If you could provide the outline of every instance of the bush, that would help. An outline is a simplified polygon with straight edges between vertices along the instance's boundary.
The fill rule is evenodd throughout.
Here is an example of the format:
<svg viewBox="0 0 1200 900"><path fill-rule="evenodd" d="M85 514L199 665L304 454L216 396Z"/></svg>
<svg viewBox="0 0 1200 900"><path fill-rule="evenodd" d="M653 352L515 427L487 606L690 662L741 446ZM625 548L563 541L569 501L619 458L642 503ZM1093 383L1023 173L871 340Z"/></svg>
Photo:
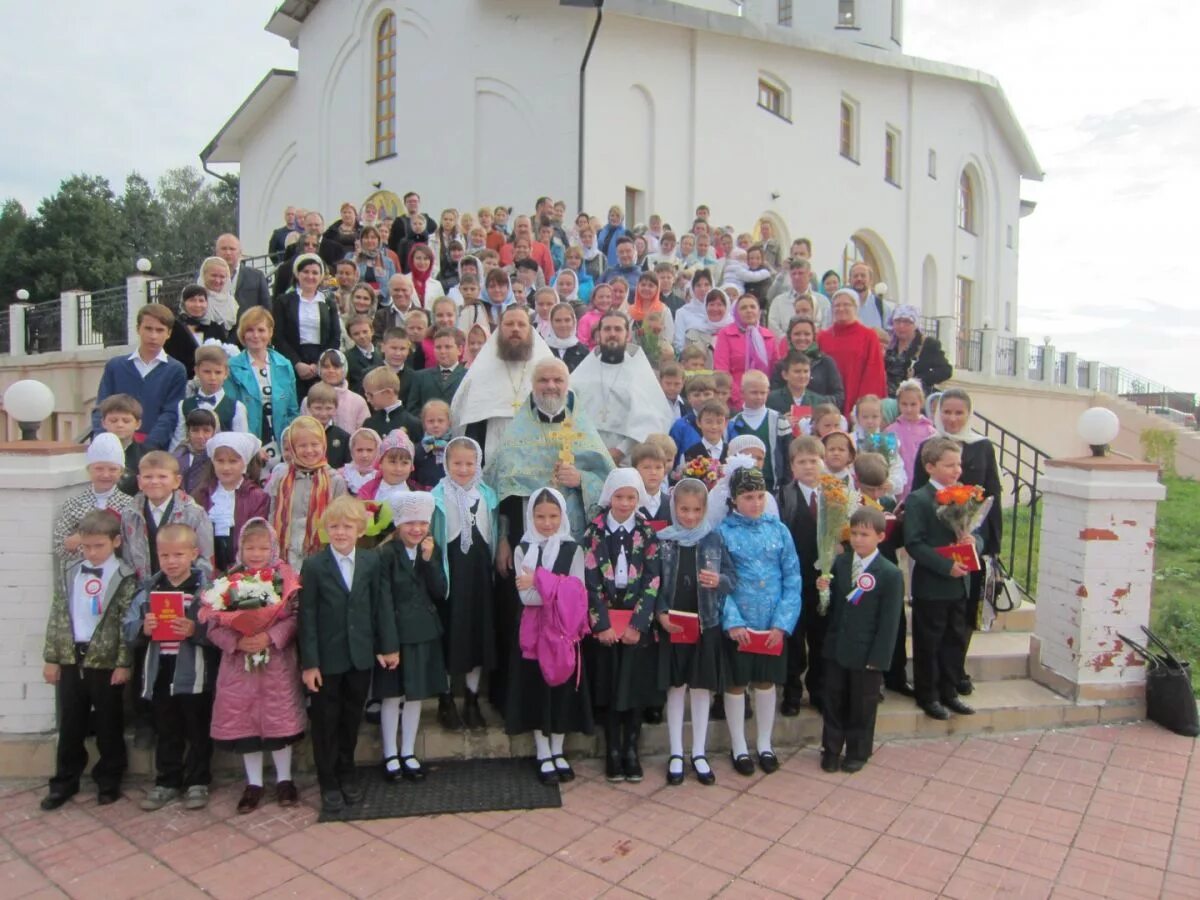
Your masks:
<svg viewBox="0 0 1200 900"><path fill-rule="evenodd" d="M1143 430L1139 438L1143 451L1143 456L1146 461L1158 464L1164 476L1171 477L1176 475L1175 458L1177 443L1177 433L1170 429L1152 427Z"/></svg>

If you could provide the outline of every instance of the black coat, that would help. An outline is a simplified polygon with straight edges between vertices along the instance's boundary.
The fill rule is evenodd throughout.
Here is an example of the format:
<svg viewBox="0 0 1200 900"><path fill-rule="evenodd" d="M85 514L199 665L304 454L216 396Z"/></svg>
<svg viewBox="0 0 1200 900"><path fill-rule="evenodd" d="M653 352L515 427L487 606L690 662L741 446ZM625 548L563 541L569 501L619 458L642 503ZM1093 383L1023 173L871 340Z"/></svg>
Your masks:
<svg viewBox="0 0 1200 900"><path fill-rule="evenodd" d="M844 403L845 395L844 383L833 359L825 354L820 354L814 358L810 356L812 362L810 380L808 390L812 393L828 397L830 402L841 409ZM786 388L786 382L782 374L783 359L781 360L771 377L770 385L772 389Z"/></svg>
<svg viewBox="0 0 1200 900"><path fill-rule="evenodd" d="M573 372L589 354L587 346L580 342L563 351L552 349L551 351L555 356L566 364L569 371Z"/></svg>
<svg viewBox="0 0 1200 900"><path fill-rule="evenodd" d="M904 537L905 549L915 563L912 575L912 595L914 600L949 601L964 599L968 596L970 577L955 578L949 575L954 563L935 552L937 548L950 546L958 542L954 531L937 517L934 486L927 481L923 486L911 492L905 502Z"/></svg>
<svg viewBox="0 0 1200 900"><path fill-rule="evenodd" d="M887 671L890 666L903 611L904 587L903 577L897 567L879 555L867 567L865 573L874 577L874 586L863 593L855 604L846 599L855 586L851 583L853 551L846 551L834 561L829 614L823 650L824 657L847 669L863 669L869 666L880 671Z"/></svg>
<svg viewBox="0 0 1200 900"><path fill-rule="evenodd" d="M327 452L326 456L328 465L335 470L340 469L351 461L350 446L350 438L346 431L331 423L325 430L327 445Z"/></svg>
<svg viewBox="0 0 1200 900"><path fill-rule="evenodd" d="M164 345L164 349L168 355L182 363L186 370L188 380L194 376L194 360L195 352L199 345L188 328L180 319L176 318L170 335ZM220 324L210 323L200 326L201 341L212 338L225 342L229 340L228 334Z"/></svg>
<svg viewBox="0 0 1200 900"><path fill-rule="evenodd" d="M996 555L1000 553L1002 536L1003 516L1001 506L1002 485L1000 480L994 445L985 438L970 444L960 444L962 451L962 473L960 481L964 484L981 486L987 496L993 498L993 505L980 531L983 540L982 555ZM912 491L928 483L929 477L922 465L918 464L914 467ZM921 459L919 450L916 459Z"/></svg>
<svg viewBox="0 0 1200 900"><path fill-rule="evenodd" d="M298 293L294 290L276 299L273 308L275 323L273 342L274 348L294 364L303 361L299 351L301 346L299 310L300 298ZM323 349L340 349L341 327L340 318L336 310L322 294L318 306L320 317L320 337L319 346Z"/></svg>
<svg viewBox="0 0 1200 900"><path fill-rule="evenodd" d="M253 306L260 306L268 310L272 309L271 293L265 276L261 271L242 264L239 268L234 295L239 307L239 316Z"/></svg>
<svg viewBox="0 0 1200 900"><path fill-rule="evenodd" d="M816 591L818 547L818 524L804 498L803 490L797 482L793 481L778 491L778 502L781 520L791 534L800 563L803 589L805 594L811 594Z"/></svg>
<svg viewBox="0 0 1200 900"><path fill-rule="evenodd" d="M375 664L375 654L389 654L399 650L391 592L385 589L387 584L385 568L375 551L356 549L352 590L348 591L331 548L327 547L305 560L302 566L297 643L302 668L320 668L323 675L338 674L353 670L371 670Z"/></svg>
<svg viewBox="0 0 1200 900"><path fill-rule="evenodd" d="M410 560L402 542L393 539L380 547L378 551L385 570L385 583L393 602L396 632L401 644L415 644L438 639L442 633L442 624L436 605L445 602L447 591L447 582L439 548L435 547L431 558L427 563L418 551L416 560Z"/></svg>
<svg viewBox="0 0 1200 900"><path fill-rule="evenodd" d="M917 378L922 384L926 395L935 392L939 384L953 377L953 370L938 339L924 335L918 330L908 348L902 352L890 345L885 352L885 366L889 397L895 397L900 383L910 378Z"/></svg>

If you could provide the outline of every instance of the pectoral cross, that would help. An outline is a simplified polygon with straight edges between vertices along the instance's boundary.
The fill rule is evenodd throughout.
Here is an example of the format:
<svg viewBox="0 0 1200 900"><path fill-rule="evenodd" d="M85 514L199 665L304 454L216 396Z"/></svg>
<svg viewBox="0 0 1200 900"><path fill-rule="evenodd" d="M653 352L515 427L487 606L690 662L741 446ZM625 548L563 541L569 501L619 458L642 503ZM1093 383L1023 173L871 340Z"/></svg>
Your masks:
<svg viewBox="0 0 1200 900"><path fill-rule="evenodd" d="M576 430L572 418L567 418L561 425L546 435L546 440L559 446L558 460L565 465L574 465L575 457L573 450L573 445L584 440L586 436L583 432Z"/></svg>

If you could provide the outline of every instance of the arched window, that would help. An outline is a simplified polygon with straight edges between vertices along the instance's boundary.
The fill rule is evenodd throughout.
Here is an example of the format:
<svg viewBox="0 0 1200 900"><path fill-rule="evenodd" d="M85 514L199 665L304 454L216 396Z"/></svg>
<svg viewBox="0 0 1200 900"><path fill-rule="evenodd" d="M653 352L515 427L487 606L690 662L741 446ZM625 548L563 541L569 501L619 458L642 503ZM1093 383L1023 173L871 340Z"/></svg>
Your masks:
<svg viewBox="0 0 1200 900"><path fill-rule="evenodd" d="M977 198L976 185L969 171L965 168L960 175L958 198L958 226L971 234L977 233Z"/></svg>
<svg viewBox="0 0 1200 900"><path fill-rule="evenodd" d="M396 96L396 19L394 14L389 12L380 21L376 31L375 54L375 103L374 158L389 156L396 152L395 130Z"/></svg>

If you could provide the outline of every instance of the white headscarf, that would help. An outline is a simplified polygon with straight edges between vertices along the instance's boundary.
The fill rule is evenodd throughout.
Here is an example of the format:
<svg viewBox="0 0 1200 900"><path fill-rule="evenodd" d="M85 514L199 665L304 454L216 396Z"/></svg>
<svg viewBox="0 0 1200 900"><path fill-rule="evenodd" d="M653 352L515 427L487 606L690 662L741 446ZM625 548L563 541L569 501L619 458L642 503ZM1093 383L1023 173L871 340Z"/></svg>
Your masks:
<svg viewBox="0 0 1200 900"><path fill-rule="evenodd" d="M393 520L396 526L412 522L427 522L431 521L436 503L431 493L420 491L410 491L392 498L394 513Z"/></svg>
<svg viewBox="0 0 1200 900"><path fill-rule="evenodd" d="M934 425L940 435L954 440L964 444L972 444L985 439L984 435L972 429L970 422L973 409L973 403L965 391L958 389L949 389L949 391L934 393L928 399L926 405L927 413L936 403L937 411L931 417ZM942 415L942 405L945 399L956 399L961 400L966 404L967 412L962 430L958 432L951 432L946 428ZM950 398L946 397L946 393L950 393Z"/></svg>
<svg viewBox="0 0 1200 900"><path fill-rule="evenodd" d="M260 451L262 444L259 438L249 433L226 431L214 435L208 442L206 449L207 455L212 458L216 450L223 447L232 450L241 457L245 465L249 465L251 461Z"/></svg>
<svg viewBox="0 0 1200 900"><path fill-rule="evenodd" d="M747 455L733 452L731 445L730 453L724 466L724 475L709 493L706 519L714 528L727 516L729 509L729 500L732 496L731 483L734 473L740 469L757 468L758 464L753 458ZM778 505L773 495L768 491L766 498L767 503L764 515L779 516Z"/></svg>
<svg viewBox="0 0 1200 900"><path fill-rule="evenodd" d="M540 555L542 566L548 569L552 568L559 554L562 540L572 540L565 499L559 491L549 487L538 488L527 502L525 519L526 525L521 541L529 547L529 552L524 555L522 567L531 572L535 569L534 559L538 558L534 548L540 548ZM558 530L552 536L545 536L537 531L534 518L534 508L545 495L552 497L562 513Z"/></svg>
<svg viewBox="0 0 1200 900"><path fill-rule="evenodd" d="M732 438L729 442L728 451L728 455L747 456L744 451L751 448L760 450L765 456L767 452L767 448L762 440L756 436L751 434L745 434Z"/></svg>
<svg viewBox="0 0 1200 900"><path fill-rule="evenodd" d="M467 485L461 485L448 474L444 477L443 484L448 512L452 504L457 516L453 519L447 514L447 542L454 538L453 528L456 527L461 551L465 554L470 551L473 541L472 529L467 525L471 520L471 508L482 500L478 487L482 480L482 448L473 438L462 436L451 439L446 445L444 459L448 460L451 451L457 446L469 447L475 456L476 464L475 474Z"/></svg>
<svg viewBox="0 0 1200 900"><path fill-rule="evenodd" d="M606 508L610 506L613 494L619 489L632 487L637 490L639 499L638 506L645 506L649 499L640 473L632 467L614 468L606 477L599 500L599 505Z"/></svg>
<svg viewBox="0 0 1200 900"><path fill-rule="evenodd" d="M218 293L206 289L208 301L208 310L205 318L221 326L227 330L233 330L236 326L239 314L239 308L236 300L229 290L230 282L226 282L226 291ZM205 259L200 268L202 274L210 262L218 261L229 271L228 264L220 257L210 257Z"/></svg>
<svg viewBox="0 0 1200 900"><path fill-rule="evenodd" d="M113 434L106 432L101 432L93 437L86 451L86 464L105 463L125 467L125 455L119 439Z"/></svg>

